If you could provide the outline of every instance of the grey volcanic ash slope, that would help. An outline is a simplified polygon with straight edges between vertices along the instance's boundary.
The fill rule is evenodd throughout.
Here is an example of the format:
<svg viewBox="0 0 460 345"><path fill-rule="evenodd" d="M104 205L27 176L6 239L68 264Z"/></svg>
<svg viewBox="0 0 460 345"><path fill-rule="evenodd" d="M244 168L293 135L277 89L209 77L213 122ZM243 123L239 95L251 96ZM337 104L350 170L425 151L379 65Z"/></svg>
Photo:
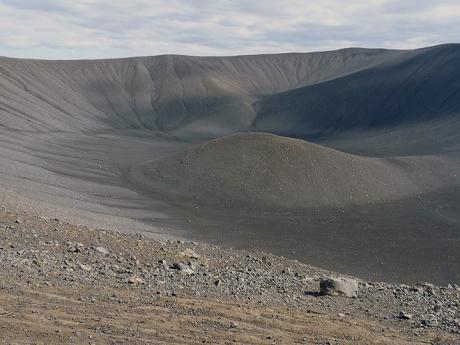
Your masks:
<svg viewBox="0 0 460 345"><path fill-rule="evenodd" d="M379 65L342 77L270 96L259 103L258 116L255 127L261 130L269 130L279 133L309 137L326 133L347 131L352 129L364 130L394 127L401 125L416 126L427 120L444 121L456 117L456 126L460 115L460 45L447 45L418 50L416 54L408 54Z"/></svg>
<svg viewBox="0 0 460 345"><path fill-rule="evenodd" d="M460 45L445 45L410 51L396 51L376 49L347 49L329 52L228 57L210 57L166 56L90 61L46 61L0 58L0 126L11 129L34 131L54 131L89 132L118 129L141 129L166 131L183 138L204 139L247 130L265 131L307 138L355 129L365 130L410 123L415 124L431 119L444 119L459 113Z"/></svg>
<svg viewBox="0 0 460 345"><path fill-rule="evenodd" d="M331 206L342 206L350 204L362 204L380 201L389 201L412 196L430 189L440 176L433 175L433 171L441 166L446 168L443 182L448 174L454 175L456 164L448 164L444 161L428 157L419 160L409 159L385 159L361 157L344 153L301 140L260 133L248 133L228 136L199 145L188 151L143 166L143 179L145 185L156 186L156 190L201 204L225 207L275 207L283 209L299 209L308 207ZM424 168L423 178L419 172L422 164Z"/></svg>
<svg viewBox="0 0 460 345"><path fill-rule="evenodd" d="M383 50L346 49L338 51L319 53L267 55L232 57L203 57L169 56L89 61L46 61L0 58L0 126L12 129L35 131L63 131L82 132L118 129L140 129L176 131L178 135L195 135L202 134L207 137L216 136L250 128L257 114L253 106L262 97L346 75L384 62L400 56L404 52Z"/></svg>

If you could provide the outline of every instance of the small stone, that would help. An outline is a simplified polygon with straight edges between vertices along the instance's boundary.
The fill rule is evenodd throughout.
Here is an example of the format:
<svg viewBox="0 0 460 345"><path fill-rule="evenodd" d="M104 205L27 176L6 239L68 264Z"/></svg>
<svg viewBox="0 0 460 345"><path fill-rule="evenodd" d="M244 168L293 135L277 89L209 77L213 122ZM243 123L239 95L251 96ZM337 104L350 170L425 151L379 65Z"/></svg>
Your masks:
<svg viewBox="0 0 460 345"><path fill-rule="evenodd" d="M172 269L181 271L179 270L185 270L187 267L188 266L183 263L176 262L174 263L169 267Z"/></svg>
<svg viewBox="0 0 460 345"><path fill-rule="evenodd" d="M413 316L412 315L412 314L407 313L403 311L400 311L398 317L399 319L404 320L411 320Z"/></svg>
<svg viewBox="0 0 460 345"><path fill-rule="evenodd" d="M229 326L229 328L237 328L238 327L238 323L236 322L231 322Z"/></svg>
<svg viewBox="0 0 460 345"><path fill-rule="evenodd" d="M195 273L195 272L192 268L188 267L180 271L184 274L191 275Z"/></svg>
<svg viewBox="0 0 460 345"><path fill-rule="evenodd" d="M68 248L68 251L71 252L77 253L81 253L83 248L83 244L81 243L67 241L66 243Z"/></svg>
<svg viewBox="0 0 460 345"><path fill-rule="evenodd" d="M159 260L158 263L160 264L166 269L171 268L167 266L169 265L168 264L166 260L162 259L163 260Z"/></svg>
<svg viewBox="0 0 460 345"><path fill-rule="evenodd" d="M128 278L127 282L132 285L136 285L143 284L146 282L144 280L140 278L135 276L130 276L132 277Z"/></svg>
<svg viewBox="0 0 460 345"><path fill-rule="evenodd" d="M429 315L428 318L421 321L421 325L428 328L433 327L439 326L438 325L438 321L434 315Z"/></svg>
<svg viewBox="0 0 460 345"><path fill-rule="evenodd" d="M106 248L102 247L96 247L95 250L99 253L104 255L108 255L109 253L109 252Z"/></svg>
<svg viewBox="0 0 460 345"><path fill-rule="evenodd" d="M435 293L435 286L433 284L429 283L418 283L417 285L422 288L423 288L424 291L431 295L434 295Z"/></svg>
<svg viewBox="0 0 460 345"><path fill-rule="evenodd" d="M340 318L344 318L346 315L343 313L339 313L336 315Z"/></svg>
<svg viewBox="0 0 460 345"><path fill-rule="evenodd" d="M219 286L221 284L221 280L219 279L218 279L214 281L214 285L217 286Z"/></svg>
<svg viewBox="0 0 460 345"><path fill-rule="evenodd" d="M358 295L358 281L353 279L347 278L326 278L320 280L320 292L322 295L337 296L343 296L352 298L356 298Z"/></svg>
<svg viewBox="0 0 460 345"><path fill-rule="evenodd" d="M80 269L84 270L85 271L91 271L92 267L91 269L91 266L80 263L79 264Z"/></svg>
<svg viewBox="0 0 460 345"><path fill-rule="evenodd" d="M200 257L200 255L199 255L191 249L189 248L188 248L183 251L179 253L179 255L187 257L193 259L199 259Z"/></svg>
<svg viewBox="0 0 460 345"><path fill-rule="evenodd" d="M419 293L423 292L423 288L416 286L412 287L410 287L409 291Z"/></svg>

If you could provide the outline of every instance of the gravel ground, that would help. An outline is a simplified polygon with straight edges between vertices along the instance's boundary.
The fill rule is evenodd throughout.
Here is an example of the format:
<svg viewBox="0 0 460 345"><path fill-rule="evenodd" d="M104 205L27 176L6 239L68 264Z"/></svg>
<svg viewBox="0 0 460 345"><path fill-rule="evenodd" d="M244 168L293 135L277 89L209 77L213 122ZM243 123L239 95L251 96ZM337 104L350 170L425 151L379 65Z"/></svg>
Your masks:
<svg viewBox="0 0 460 345"><path fill-rule="evenodd" d="M427 284L412 286L359 281L358 298L322 296L319 292L320 278L338 275L294 261L261 252L232 250L190 242L150 239L140 235L132 235L77 226L54 219L47 219L3 211L0 215L0 340L7 344L22 343L93 343L97 344L140 343L303 343L332 344L407 343L460 344L460 288L455 285L440 287Z"/></svg>

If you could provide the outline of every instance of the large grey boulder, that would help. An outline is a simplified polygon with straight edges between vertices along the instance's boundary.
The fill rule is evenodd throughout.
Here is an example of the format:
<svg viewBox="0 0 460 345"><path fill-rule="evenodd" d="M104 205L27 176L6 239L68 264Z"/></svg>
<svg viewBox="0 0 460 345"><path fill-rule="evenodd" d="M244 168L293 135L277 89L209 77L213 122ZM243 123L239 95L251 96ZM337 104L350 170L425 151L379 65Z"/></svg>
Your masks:
<svg viewBox="0 0 460 345"><path fill-rule="evenodd" d="M358 295L358 281L353 279L347 278L323 278L320 282L320 292L322 295L337 296L343 296L352 298L356 298Z"/></svg>

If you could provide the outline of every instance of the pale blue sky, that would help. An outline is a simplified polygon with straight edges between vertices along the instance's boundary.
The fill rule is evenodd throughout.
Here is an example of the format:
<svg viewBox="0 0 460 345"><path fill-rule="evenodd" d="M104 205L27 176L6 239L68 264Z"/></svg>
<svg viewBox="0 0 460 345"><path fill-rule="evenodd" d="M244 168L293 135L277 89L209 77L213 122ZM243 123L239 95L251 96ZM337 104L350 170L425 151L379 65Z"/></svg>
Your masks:
<svg viewBox="0 0 460 345"><path fill-rule="evenodd" d="M170 53L192 55L226 55L326 50L353 46L395 48L413 48L451 42L460 42L460 0L365 0L329 0L317 1L303 0L266 1L218 0L132 0L128 1L110 0L38 0L0 0L0 56L58 59L100 58L166 54Z"/></svg>

